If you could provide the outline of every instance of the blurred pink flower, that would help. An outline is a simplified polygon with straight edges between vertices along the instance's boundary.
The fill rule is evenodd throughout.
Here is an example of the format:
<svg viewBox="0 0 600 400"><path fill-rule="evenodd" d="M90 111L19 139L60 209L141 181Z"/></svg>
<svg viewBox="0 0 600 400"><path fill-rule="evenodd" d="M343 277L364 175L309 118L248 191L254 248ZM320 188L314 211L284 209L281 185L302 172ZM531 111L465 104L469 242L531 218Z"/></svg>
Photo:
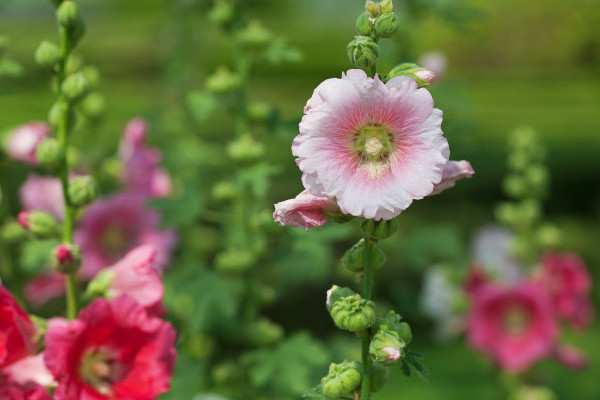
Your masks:
<svg viewBox="0 0 600 400"><path fill-rule="evenodd" d="M7 152L10 157L18 161L31 165L37 166L38 162L36 158L36 151L37 147L41 141L50 135L50 130L48 124L44 122L31 122L14 129L6 144Z"/></svg>
<svg viewBox="0 0 600 400"><path fill-rule="evenodd" d="M420 66L431 70L436 77L436 79L439 79L445 74L447 66L447 59L444 53L437 51L434 51L423 54L417 63Z"/></svg>
<svg viewBox="0 0 600 400"><path fill-rule="evenodd" d="M500 367L511 372L519 372L525 370L535 362L545 357L552 355L555 348L558 331L557 325L548 296L542 287L535 282L523 281L515 285L505 287L492 284L486 284L477 290L472 298L473 304L467 319L467 335L469 343L475 348L490 356Z"/></svg>
<svg viewBox="0 0 600 400"><path fill-rule="evenodd" d="M39 210L46 211L53 215L57 220L61 221L64 216L64 203L61 183L58 178L40 176L36 174L30 174L19 190L20 199L24 210Z"/></svg>
<svg viewBox="0 0 600 400"><path fill-rule="evenodd" d="M30 382L23 384L15 381L9 376L0 376L0 399L5 400L52 400L52 398L47 390L43 386Z"/></svg>
<svg viewBox="0 0 600 400"><path fill-rule="evenodd" d="M146 146L145 140L147 135L147 124L145 120L141 118L133 118L127 125L124 132L119 149L119 157L124 167L122 179L129 189L153 197L163 197L169 195L172 190L172 186L170 177L167 171L160 166L162 159L162 154L159 150Z"/></svg>
<svg viewBox="0 0 600 400"><path fill-rule="evenodd" d="M463 160L457 162L453 161L449 161L444 168L441 182L435 185L433 191L430 195L438 194L445 190L454 186L457 181L466 178L470 178L475 173L469 162Z"/></svg>
<svg viewBox="0 0 600 400"><path fill-rule="evenodd" d="M66 285L65 276L60 273L52 271L37 277L25 285L24 295L28 303L34 306L39 306L54 298L64 295Z"/></svg>
<svg viewBox="0 0 600 400"><path fill-rule="evenodd" d="M579 256L573 253L547 253L542 258L542 266L540 277L543 284L550 294L555 311L560 318L564 318L574 327L578 329L584 329L589 325L594 315L594 311L593 306L590 300L590 293L592 284L592 280L587 268Z"/></svg>
<svg viewBox="0 0 600 400"><path fill-rule="evenodd" d="M324 197L318 197L311 194L308 190L304 190L294 198L275 204L275 211L273 215L275 222L279 222L280 226L285 226L290 225L297 228L303 228L308 231L309 228L320 227L324 225L328 220L325 211L329 209L334 210L337 206L334 200Z"/></svg>
<svg viewBox="0 0 600 400"><path fill-rule="evenodd" d="M82 263L82 275L84 279L90 279L97 274L100 270L113 264L125 256L127 252L139 245L148 244L155 246L157 252L155 262L156 269L162 272L170 258L171 252L176 242L176 236L174 231L159 231L160 214L147 208L145 204L146 198L141 194L124 192L96 201L89 206L75 232L74 242L81 247Z"/></svg>
<svg viewBox="0 0 600 400"><path fill-rule="evenodd" d="M114 298L126 293L133 298L141 305L146 308L154 315L162 315L164 311L162 304L164 289L161 278L154 265L157 253L156 247L150 245L142 245L128 252L124 257L111 267L107 269L108 273L113 275L107 291L108 298Z"/></svg>
<svg viewBox="0 0 600 400"><path fill-rule="evenodd" d="M574 346L570 345L559 345L556 349L554 354L556 359L567 368L577 370L584 369L589 365L589 361L585 354L581 350Z"/></svg>
<svg viewBox="0 0 600 400"><path fill-rule="evenodd" d="M47 387L52 386L55 382L52 375L44 363L44 353L39 353L39 354L22 359L6 368L1 373L8 376L15 382L24 385L31 383Z"/></svg>
<svg viewBox="0 0 600 400"><path fill-rule="evenodd" d="M441 129L442 111L433 108L433 99L427 89L418 89L414 79L405 77L394 77L385 84L377 77L371 79L361 70L350 70L339 79L328 79L318 86L307 103L304 116L299 126L300 133L293 142L292 151L297 158L296 162L303 173L303 184L314 196L334 198L343 213L377 220L395 218L416 199L420 199L432 193L435 185L440 183L448 160L449 152L448 145Z"/></svg>

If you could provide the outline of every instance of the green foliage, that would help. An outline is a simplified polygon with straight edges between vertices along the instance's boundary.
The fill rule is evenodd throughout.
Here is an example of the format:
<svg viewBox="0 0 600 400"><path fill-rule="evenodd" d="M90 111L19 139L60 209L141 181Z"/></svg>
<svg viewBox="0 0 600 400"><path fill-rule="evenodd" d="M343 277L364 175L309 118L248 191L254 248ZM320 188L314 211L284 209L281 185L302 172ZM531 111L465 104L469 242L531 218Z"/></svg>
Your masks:
<svg viewBox="0 0 600 400"><path fill-rule="evenodd" d="M164 198L150 200L148 204L152 208L158 211L162 216L162 227L184 227L193 224L196 219L203 208L205 200L205 195L195 185L189 184L182 189L180 193Z"/></svg>
<svg viewBox="0 0 600 400"><path fill-rule="evenodd" d="M61 242L57 239L49 239L47 240L31 240L24 242L20 257L20 266L29 273L33 275L41 273L44 269L44 266L48 265L49 261L49 256L54 248L56 246Z"/></svg>
<svg viewBox="0 0 600 400"><path fill-rule="evenodd" d="M405 376L410 377L411 375L411 368L424 382L429 382L430 375L428 371L420 362L423 358L420 354L409 350L407 350L405 356L402 360L401 368Z"/></svg>

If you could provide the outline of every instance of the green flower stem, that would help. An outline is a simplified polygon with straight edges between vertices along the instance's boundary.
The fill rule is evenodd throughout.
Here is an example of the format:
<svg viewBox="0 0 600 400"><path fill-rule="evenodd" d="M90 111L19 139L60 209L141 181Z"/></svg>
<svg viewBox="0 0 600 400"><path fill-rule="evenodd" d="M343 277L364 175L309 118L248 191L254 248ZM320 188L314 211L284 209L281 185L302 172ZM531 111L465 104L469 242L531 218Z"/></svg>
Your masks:
<svg viewBox="0 0 600 400"><path fill-rule="evenodd" d="M62 89L62 84L66 75L66 67L67 61L70 55L70 43L68 31L61 27L59 30L62 59L57 72L58 102L60 109L60 114L58 126L58 138L62 151L62 157L59 175L62 186L65 210L63 225L63 233L62 238L63 242L69 243L73 243L74 217L74 211L68 189L68 154L69 130L71 123L71 106ZM67 307L67 318L71 320L76 319L78 308L78 300L76 278L76 271L66 274L67 285L66 289Z"/></svg>
<svg viewBox="0 0 600 400"><path fill-rule="evenodd" d="M369 400L371 391L371 374L372 362L369 351L371 339L371 329L367 329L361 333L362 351L362 358L363 372L361 386L361 393L360 400ZM371 241L367 234L365 238L364 251L364 266L363 289L363 298L366 300L372 300L373 272L370 255L372 246Z"/></svg>

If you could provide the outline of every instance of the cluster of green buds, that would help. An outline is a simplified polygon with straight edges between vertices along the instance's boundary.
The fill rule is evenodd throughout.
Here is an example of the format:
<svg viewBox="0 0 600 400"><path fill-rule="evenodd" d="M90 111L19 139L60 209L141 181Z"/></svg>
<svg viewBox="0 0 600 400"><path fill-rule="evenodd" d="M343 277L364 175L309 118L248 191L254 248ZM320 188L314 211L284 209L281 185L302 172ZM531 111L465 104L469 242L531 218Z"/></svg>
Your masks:
<svg viewBox="0 0 600 400"><path fill-rule="evenodd" d="M0 78L5 77L11 78L12 77L17 77L22 74L23 69L21 65L15 60L7 54L7 49L9 45L9 38L5 36L0 36Z"/></svg>
<svg viewBox="0 0 600 400"><path fill-rule="evenodd" d="M512 228L517 235L512 249L515 255L526 264L535 261L543 248L556 245L560 239L560 232L552 225L542 222L542 202L549 192L549 173L545 164L546 150L533 129L529 127L520 127L509 136L508 174L505 178L503 184L505 194L511 200L500 203L496 209L496 217L502 223Z"/></svg>
<svg viewBox="0 0 600 400"><path fill-rule="evenodd" d="M352 64L359 68L367 70L374 68L379 54L378 40L382 38L391 38L398 32L399 26L399 22L397 17L393 10L393 5L391 0L385 0L378 2L367 0L365 7L365 12L360 15L356 21L355 28L357 36L349 43L347 49L349 58Z"/></svg>
<svg viewBox="0 0 600 400"><path fill-rule="evenodd" d="M341 329L353 332L360 332L374 325L376 321L375 309L373 302L366 300L348 288L342 288L335 285L328 291L326 305L335 324Z"/></svg>

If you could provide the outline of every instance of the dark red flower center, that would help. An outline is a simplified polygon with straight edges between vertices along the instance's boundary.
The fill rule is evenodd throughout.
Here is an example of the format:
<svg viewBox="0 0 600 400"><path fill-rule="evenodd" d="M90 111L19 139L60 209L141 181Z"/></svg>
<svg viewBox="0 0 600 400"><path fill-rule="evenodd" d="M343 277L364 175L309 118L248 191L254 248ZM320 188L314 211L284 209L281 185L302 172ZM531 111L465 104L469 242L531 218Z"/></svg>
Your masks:
<svg viewBox="0 0 600 400"><path fill-rule="evenodd" d="M530 321L530 317L528 313L523 308L516 306L512 306L505 310L502 316L502 326L505 332L512 335L520 335L526 332L529 326Z"/></svg>
<svg viewBox="0 0 600 400"><path fill-rule="evenodd" d="M100 394L108 396L113 394L112 389L114 384L120 381L123 377L123 367L114 354L110 351L106 349L101 348L99 349L90 349L82 358L80 366L80 376L82 380Z"/></svg>

